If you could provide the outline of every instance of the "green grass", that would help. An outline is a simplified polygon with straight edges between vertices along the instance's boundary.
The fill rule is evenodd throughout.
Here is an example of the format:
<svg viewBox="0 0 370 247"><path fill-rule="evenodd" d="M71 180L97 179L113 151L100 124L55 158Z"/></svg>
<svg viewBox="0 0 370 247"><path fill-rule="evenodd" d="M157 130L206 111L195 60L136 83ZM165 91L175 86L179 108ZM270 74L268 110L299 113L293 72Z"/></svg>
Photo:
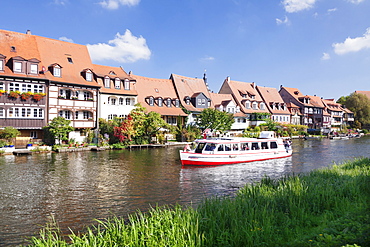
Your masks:
<svg viewBox="0 0 370 247"><path fill-rule="evenodd" d="M40 232L40 236L32 238L32 246L370 246L370 159L363 158L329 168L313 171L307 174L282 178L278 180L273 180L267 177L258 183L246 186L238 191L237 195L232 198L227 197L207 199L195 209L181 206L152 208L147 214L139 212L130 216L128 220L113 218L98 222L97 226L90 227L83 235L71 233L66 239L61 237L58 228L47 227Z"/></svg>

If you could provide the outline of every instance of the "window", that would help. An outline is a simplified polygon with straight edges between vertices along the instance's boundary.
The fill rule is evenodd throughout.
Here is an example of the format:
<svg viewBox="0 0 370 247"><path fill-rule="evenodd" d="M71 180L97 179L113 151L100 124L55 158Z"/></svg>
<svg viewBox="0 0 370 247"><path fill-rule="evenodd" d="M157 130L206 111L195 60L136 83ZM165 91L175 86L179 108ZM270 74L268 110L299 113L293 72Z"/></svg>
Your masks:
<svg viewBox="0 0 370 247"><path fill-rule="evenodd" d="M190 98L186 98L185 100L187 105L190 105Z"/></svg>
<svg viewBox="0 0 370 247"><path fill-rule="evenodd" d="M152 106L154 105L154 99L155 98L151 97L149 99L149 105Z"/></svg>
<svg viewBox="0 0 370 247"><path fill-rule="evenodd" d="M73 64L73 61L71 57L67 57L68 62L72 64Z"/></svg>
<svg viewBox="0 0 370 247"><path fill-rule="evenodd" d="M14 118L43 118L44 116L44 110L40 108L24 107L13 107L8 110L8 116ZM32 114L33 111L33 116ZM1 118L1 114L0 116Z"/></svg>
<svg viewBox="0 0 370 247"><path fill-rule="evenodd" d="M21 73L22 71L22 63L20 62L14 62L14 72L16 72Z"/></svg>
<svg viewBox="0 0 370 247"><path fill-rule="evenodd" d="M252 104L252 108L255 110L258 110L258 106L257 102L253 102Z"/></svg>
<svg viewBox="0 0 370 247"><path fill-rule="evenodd" d="M75 114L75 119L78 119L79 117L79 111L76 111Z"/></svg>
<svg viewBox="0 0 370 247"><path fill-rule="evenodd" d="M177 108L180 107L180 104L178 99L175 100L175 105Z"/></svg>
<svg viewBox="0 0 370 247"><path fill-rule="evenodd" d="M130 90L130 81L127 79L125 79L124 82L124 89L126 90Z"/></svg>
<svg viewBox="0 0 370 247"><path fill-rule="evenodd" d="M65 117L64 118L69 120L70 118L71 120L71 112L67 110L63 110L59 112L59 116L61 117Z"/></svg>
<svg viewBox="0 0 370 247"><path fill-rule="evenodd" d="M30 73L33 74L38 74L38 65L36 64L31 64L30 67Z"/></svg>
<svg viewBox="0 0 370 247"><path fill-rule="evenodd" d="M120 97L122 98L119 98L119 105L123 105L124 101L124 98Z"/></svg>
<svg viewBox="0 0 370 247"><path fill-rule="evenodd" d="M0 60L0 71L4 71L4 60Z"/></svg>
<svg viewBox="0 0 370 247"><path fill-rule="evenodd" d="M116 105L116 98L111 98L111 105Z"/></svg>
<svg viewBox="0 0 370 247"><path fill-rule="evenodd" d="M116 78L115 81L115 89L120 89L120 82L121 82L119 78Z"/></svg>
<svg viewBox="0 0 370 247"><path fill-rule="evenodd" d="M265 104L264 103L260 103L260 108L261 110L265 110Z"/></svg>
<svg viewBox="0 0 370 247"><path fill-rule="evenodd" d="M158 106L162 107L163 105L163 99L162 98L158 98Z"/></svg>
<svg viewBox="0 0 370 247"><path fill-rule="evenodd" d="M58 66L54 66L53 71L53 75L56 77L61 77L61 68Z"/></svg>
<svg viewBox="0 0 370 247"><path fill-rule="evenodd" d="M86 74L86 80L88 81L92 81L92 73L89 71L87 71Z"/></svg>
<svg viewBox="0 0 370 247"><path fill-rule="evenodd" d="M247 101L245 105L246 108L249 109L251 108L250 101Z"/></svg>
<svg viewBox="0 0 370 247"><path fill-rule="evenodd" d="M203 99L202 100L202 105L205 105L205 101L207 100Z"/></svg>
<svg viewBox="0 0 370 247"><path fill-rule="evenodd" d="M33 139L37 139L38 138L37 131L30 131L30 138Z"/></svg>
<svg viewBox="0 0 370 247"><path fill-rule="evenodd" d="M106 88L110 88L110 78L109 77L105 77L104 80L104 85Z"/></svg>
<svg viewBox="0 0 370 247"><path fill-rule="evenodd" d="M125 102L126 100L126 105L131 105L131 99L130 98L126 98Z"/></svg>
<svg viewBox="0 0 370 247"><path fill-rule="evenodd" d="M167 100L167 107L171 107L171 99L169 97Z"/></svg>
<svg viewBox="0 0 370 247"><path fill-rule="evenodd" d="M83 118L86 119L92 118L92 116L91 112L87 111L84 111L83 114Z"/></svg>
<svg viewBox="0 0 370 247"><path fill-rule="evenodd" d="M4 108L0 108L0 118L4 118Z"/></svg>
<svg viewBox="0 0 370 247"><path fill-rule="evenodd" d="M9 91L20 91L20 84L18 83L10 83L9 86Z"/></svg>
<svg viewBox="0 0 370 247"><path fill-rule="evenodd" d="M86 91L84 91L84 100L91 100L92 98L92 96L90 92Z"/></svg>

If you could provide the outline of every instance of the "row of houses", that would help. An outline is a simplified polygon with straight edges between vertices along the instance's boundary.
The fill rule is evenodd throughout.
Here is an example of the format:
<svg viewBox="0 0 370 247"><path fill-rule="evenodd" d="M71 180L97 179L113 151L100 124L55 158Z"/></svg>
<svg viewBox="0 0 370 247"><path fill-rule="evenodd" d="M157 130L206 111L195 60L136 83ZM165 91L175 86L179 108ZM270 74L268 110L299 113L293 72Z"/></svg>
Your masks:
<svg viewBox="0 0 370 247"><path fill-rule="evenodd" d="M138 102L149 111L158 112L169 125L194 123L198 114L206 108L214 108L234 114L235 122L232 127L232 133L239 133L251 126L256 126L263 122L266 116L271 117L274 121L285 124L303 124L313 128L331 128L349 124L354 121L352 112L338 104L332 99L325 100L315 96L304 95L296 88L279 87L280 89L258 86L254 83L234 81L227 77L224 81L218 93L211 92L208 87L206 73L203 78L194 78L173 74L167 79L158 79L145 77L126 72L122 67L103 66L92 63L88 50L86 46L33 35L28 30L26 34L0 30L0 127L12 126L18 129L24 138L42 139L43 135L42 128L59 115L71 121L71 125L77 130L98 129L98 119L103 118L108 120L117 117L126 117Z"/></svg>

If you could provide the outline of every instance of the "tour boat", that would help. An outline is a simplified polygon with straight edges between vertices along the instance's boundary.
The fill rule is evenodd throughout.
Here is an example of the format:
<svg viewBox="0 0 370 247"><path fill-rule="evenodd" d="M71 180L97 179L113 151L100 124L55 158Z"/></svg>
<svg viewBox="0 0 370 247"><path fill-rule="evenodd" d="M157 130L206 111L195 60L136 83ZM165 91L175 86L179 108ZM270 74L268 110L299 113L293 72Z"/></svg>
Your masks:
<svg viewBox="0 0 370 247"><path fill-rule="evenodd" d="M291 142L287 139L280 138L276 138L274 131L262 131L259 138L244 138L240 137L220 138L199 139L194 142L194 146L193 150L189 145L185 146L184 150L180 150L180 158L183 166L191 165L200 166L211 166L241 163L265 160L283 158L291 156L292 154Z"/></svg>

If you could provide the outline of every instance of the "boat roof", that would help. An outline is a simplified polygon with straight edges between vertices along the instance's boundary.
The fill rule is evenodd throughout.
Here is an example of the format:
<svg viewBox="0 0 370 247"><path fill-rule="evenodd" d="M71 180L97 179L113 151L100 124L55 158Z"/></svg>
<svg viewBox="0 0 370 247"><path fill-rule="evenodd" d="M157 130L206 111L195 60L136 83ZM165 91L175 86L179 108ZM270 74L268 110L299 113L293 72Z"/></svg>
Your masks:
<svg viewBox="0 0 370 247"><path fill-rule="evenodd" d="M255 138L237 137L231 137L229 138L215 138L199 139L195 140L195 142L212 143L218 144L223 143L233 143L250 142L261 142L271 140L275 141L278 139L276 138Z"/></svg>

